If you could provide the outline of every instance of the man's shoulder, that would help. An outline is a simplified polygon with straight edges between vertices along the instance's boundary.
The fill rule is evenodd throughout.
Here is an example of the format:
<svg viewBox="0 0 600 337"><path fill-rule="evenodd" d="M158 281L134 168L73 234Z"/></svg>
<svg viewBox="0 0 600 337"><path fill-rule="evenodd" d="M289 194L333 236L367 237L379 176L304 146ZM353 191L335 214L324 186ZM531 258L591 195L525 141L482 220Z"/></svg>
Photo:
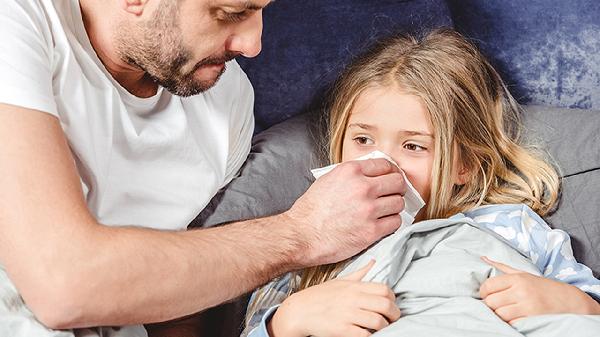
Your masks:
<svg viewBox="0 0 600 337"><path fill-rule="evenodd" d="M9 16L13 18L28 18L33 19L36 21L45 21L47 22L58 13L65 10L65 6L70 2L61 0L54 1L48 0L3 0L2 6L0 6L0 12L4 16Z"/></svg>
<svg viewBox="0 0 600 337"><path fill-rule="evenodd" d="M73 0L3 0L0 10L0 29L7 32L13 32L17 36L21 35L29 39L28 34L34 34L46 40L51 45L54 41L53 35L58 31L70 30L73 27L65 27L65 23L69 24L73 22L73 14L78 13L79 9L74 7L78 3Z"/></svg>

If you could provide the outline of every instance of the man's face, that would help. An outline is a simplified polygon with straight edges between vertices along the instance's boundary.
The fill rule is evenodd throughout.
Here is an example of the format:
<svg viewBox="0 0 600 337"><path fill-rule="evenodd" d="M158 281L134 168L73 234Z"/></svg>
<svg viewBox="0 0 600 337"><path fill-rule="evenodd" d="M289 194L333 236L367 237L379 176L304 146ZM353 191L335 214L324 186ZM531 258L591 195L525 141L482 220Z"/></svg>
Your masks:
<svg viewBox="0 0 600 337"><path fill-rule="evenodd" d="M158 0L147 19L141 18L117 32L117 47L121 58L128 63L142 68L152 80L176 95L185 97L198 94L207 90L214 85L225 70L225 63L237 56L254 57L261 51L262 18L262 9L272 0Z"/></svg>

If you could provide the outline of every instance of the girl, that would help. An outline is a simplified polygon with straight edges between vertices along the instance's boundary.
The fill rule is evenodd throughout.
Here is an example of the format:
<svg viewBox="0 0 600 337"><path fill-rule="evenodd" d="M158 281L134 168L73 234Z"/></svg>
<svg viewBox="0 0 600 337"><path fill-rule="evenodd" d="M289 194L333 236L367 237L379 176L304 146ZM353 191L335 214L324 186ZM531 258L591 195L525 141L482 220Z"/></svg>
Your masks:
<svg viewBox="0 0 600 337"><path fill-rule="evenodd" d="M479 295L503 321L513 323L517 318L551 313L600 314L600 305L592 297L600 298L600 282L593 277L590 269L574 261L568 237L564 232L550 230L540 217L548 213L558 199L559 179L556 171L535 151L520 144L518 122L519 108L496 72L475 47L453 30L435 30L419 40L409 36L394 37L383 40L349 66L336 85L330 110L329 137L329 154L332 164L354 159L376 150L383 151L395 160L427 204L417 215L416 221L449 217L460 212L492 228L496 219L502 219L516 235L504 235L505 239L533 261L546 278L520 272L497 262L485 260L507 274L489 279L482 284ZM383 328L400 317L393 292L385 286L360 281L372 264L344 278L334 278L347 263L313 267L296 274L289 274L273 282L254 294L249 307L246 334L253 336L364 336ZM526 222L529 229L525 234L521 224ZM558 241L550 250L543 248Z"/></svg>

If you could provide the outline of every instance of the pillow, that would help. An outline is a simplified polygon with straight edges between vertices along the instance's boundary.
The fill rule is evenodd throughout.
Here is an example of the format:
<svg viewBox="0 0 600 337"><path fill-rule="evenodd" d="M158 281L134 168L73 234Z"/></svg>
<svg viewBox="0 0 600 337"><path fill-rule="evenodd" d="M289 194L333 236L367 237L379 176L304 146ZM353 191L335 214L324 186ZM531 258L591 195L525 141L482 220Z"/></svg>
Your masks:
<svg viewBox="0 0 600 337"><path fill-rule="evenodd" d="M255 89L256 98L255 103L256 129L260 131L290 117L310 109L311 102L319 102L325 88L333 81L350 58L375 39L383 35L399 31L416 31L444 26L448 27L452 26L451 15L445 0L379 0L375 2L371 0L277 0L264 10L263 50L256 58L237 60L250 79Z"/></svg>
<svg viewBox="0 0 600 337"><path fill-rule="evenodd" d="M593 270L596 277L600 276L600 251L596 248L600 246L600 152L597 147L600 142L600 111L594 110L555 108L540 106L528 106L524 115L525 133L532 142L537 143L546 148L561 172L562 182L561 198L556 212L546 218L551 227L565 230L571 236L575 257Z"/></svg>
<svg viewBox="0 0 600 337"><path fill-rule="evenodd" d="M537 143L548 151L559 167L563 178L562 195L557 211L546 219L552 227L562 229L571 235L575 257L593 270L596 276L600 275L600 253L595 247L600 247L600 152L596 144L600 144L600 111L555 108L539 106L528 106L523 117L524 133L531 142ZM305 192L313 180L309 170L326 164L316 153L321 153L316 142L318 131L311 126L319 124L315 116L304 114L279 124L261 133L254 138L251 154L238 177L216 196L190 226L212 226L223 223L271 215L285 211Z"/></svg>
<svg viewBox="0 0 600 337"><path fill-rule="evenodd" d="M201 213L189 226L194 227L208 227L229 222L268 216L280 213L290 208L294 201L306 191L314 179L309 169L322 166L324 162L318 159L316 154L317 142L316 129L309 129L306 125L317 125L307 121L314 119L307 114L302 114L270 128L254 137L250 154L239 174L228 186L217 193Z"/></svg>

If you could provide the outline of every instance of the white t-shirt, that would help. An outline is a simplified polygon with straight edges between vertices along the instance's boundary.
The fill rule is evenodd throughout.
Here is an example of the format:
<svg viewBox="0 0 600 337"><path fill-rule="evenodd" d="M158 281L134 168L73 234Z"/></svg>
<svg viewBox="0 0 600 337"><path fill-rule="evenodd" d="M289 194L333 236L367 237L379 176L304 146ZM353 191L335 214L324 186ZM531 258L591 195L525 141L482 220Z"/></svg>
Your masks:
<svg viewBox="0 0 600 337"><path fill-rule="evenodd" d="M201 211L216 192L233 178L247 157L254 125L253 110L254 95L251 84L237 63L233 60L227 64L227 69L215 87L200 95L188 98L175 96L160 88L154 97L143 99L130 94L113 79L94 52L84 28L78 0L3 0L0 9L0 102L42 111L58 117L67 137L80 175L87 205L99 222L108 225L131 225L181 231ZM37 135L22 135L29 138Z"/></svg>

